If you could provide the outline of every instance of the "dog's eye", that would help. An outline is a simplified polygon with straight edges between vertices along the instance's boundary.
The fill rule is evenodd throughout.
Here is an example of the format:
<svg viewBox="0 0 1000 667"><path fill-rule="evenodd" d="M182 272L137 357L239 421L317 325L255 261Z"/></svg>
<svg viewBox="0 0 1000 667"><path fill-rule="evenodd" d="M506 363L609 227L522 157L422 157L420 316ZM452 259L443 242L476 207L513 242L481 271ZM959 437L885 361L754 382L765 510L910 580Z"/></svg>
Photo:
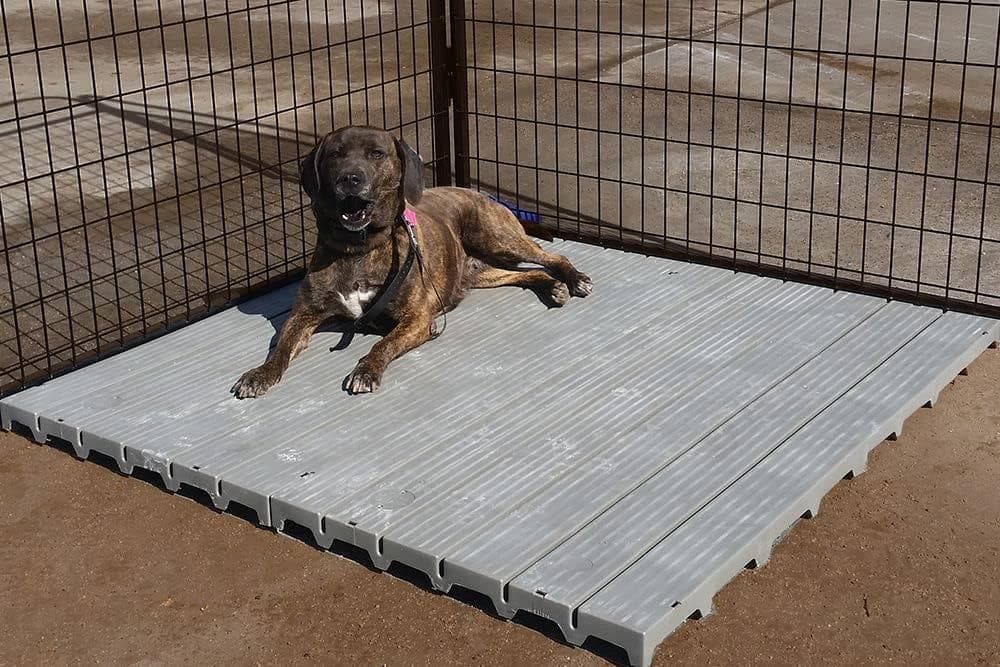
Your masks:
<svg viewBox="0 0 1000 667"><path fill-rule="evenodd" d="M386 154L383 150L379 149L373 149L369 154L369 158L373 160L379 160L385 158Z"/></svg>

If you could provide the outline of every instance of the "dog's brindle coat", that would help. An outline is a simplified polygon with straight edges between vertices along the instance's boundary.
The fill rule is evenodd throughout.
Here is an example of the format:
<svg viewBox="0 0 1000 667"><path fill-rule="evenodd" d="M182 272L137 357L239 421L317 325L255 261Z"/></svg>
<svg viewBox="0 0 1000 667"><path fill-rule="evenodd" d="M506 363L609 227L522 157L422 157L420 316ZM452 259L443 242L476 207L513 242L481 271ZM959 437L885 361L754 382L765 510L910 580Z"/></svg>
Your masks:
<svg viewBox="0 0 1000 667"><path fill-rule="evenodd" d="M421 159L411 148L382 129L366 127L347 127L328 134L302 162L302 186L311 200L318 227L317 246L288 317L280 331L276 345L262 365L243 374L231 389L238 398L259 397L279 381L291 361L305 348L312 333L327 319L357 320L364 307L380 295L405 258L409 247L408 233L399 221L407 202L417 215L415 230L422 262L416 262L384 312L394 325L344 380L344 389L353 394L376 391L389 362L429 340L436 316L457 306L468 289L514 285L534 289L550 306L562 306L571 296L589 295L593 283L564 257L544 251L526 233L518 219L507 208L472 190L450 187L423 189ZM514 270L521 262L539 265L549 270Z"/></svg>

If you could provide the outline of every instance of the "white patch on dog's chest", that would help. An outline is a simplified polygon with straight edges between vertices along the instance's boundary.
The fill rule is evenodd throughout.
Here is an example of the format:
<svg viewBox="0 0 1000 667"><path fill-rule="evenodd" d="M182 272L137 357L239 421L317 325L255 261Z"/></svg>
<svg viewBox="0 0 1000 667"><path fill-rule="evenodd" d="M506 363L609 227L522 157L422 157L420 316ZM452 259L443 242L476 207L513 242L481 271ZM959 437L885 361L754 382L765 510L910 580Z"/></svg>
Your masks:
<svg viewBox="0 0 1000 667"><path fill-rule="evenodd" d="M337 293L337 297L344 308L356 319L360 317L363 313L364 306L368 304L376 294L376 290L370 289L359 289L345 294Z"/></svg>

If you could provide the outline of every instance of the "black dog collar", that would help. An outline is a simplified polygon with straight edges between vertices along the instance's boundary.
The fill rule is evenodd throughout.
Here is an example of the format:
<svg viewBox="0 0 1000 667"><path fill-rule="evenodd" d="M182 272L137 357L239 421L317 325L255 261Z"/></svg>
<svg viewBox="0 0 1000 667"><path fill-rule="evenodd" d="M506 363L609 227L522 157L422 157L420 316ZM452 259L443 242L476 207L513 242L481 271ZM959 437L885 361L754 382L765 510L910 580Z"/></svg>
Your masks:
<svg viewBox="0 0 1000 667"><path fill-rule="evenodd" d="M422 260L414 230L416 219L414 212L407 208L398 220L407 232L408 240L408 251L404 260L384 291L371 307L366 311L355 322L355 329L360 329L372 326L388 305L391 300L396 294L412 268L415 259L422 265Z"/></svg>

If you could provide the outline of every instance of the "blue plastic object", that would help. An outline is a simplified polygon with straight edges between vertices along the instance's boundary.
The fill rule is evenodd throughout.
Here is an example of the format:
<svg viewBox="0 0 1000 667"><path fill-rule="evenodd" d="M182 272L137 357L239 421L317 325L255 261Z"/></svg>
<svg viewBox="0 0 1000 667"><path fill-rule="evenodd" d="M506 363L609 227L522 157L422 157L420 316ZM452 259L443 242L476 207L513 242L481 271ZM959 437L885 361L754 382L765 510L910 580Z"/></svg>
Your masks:
<svg viewBox="0 0 1000 667"><path fill-rule="evenodd" d="M489 193L482 193L491 199L503 205L513 212L518 219L524 222L535 223L540 223L540 217L538 213L521 209L512 204Z"/></svg>

